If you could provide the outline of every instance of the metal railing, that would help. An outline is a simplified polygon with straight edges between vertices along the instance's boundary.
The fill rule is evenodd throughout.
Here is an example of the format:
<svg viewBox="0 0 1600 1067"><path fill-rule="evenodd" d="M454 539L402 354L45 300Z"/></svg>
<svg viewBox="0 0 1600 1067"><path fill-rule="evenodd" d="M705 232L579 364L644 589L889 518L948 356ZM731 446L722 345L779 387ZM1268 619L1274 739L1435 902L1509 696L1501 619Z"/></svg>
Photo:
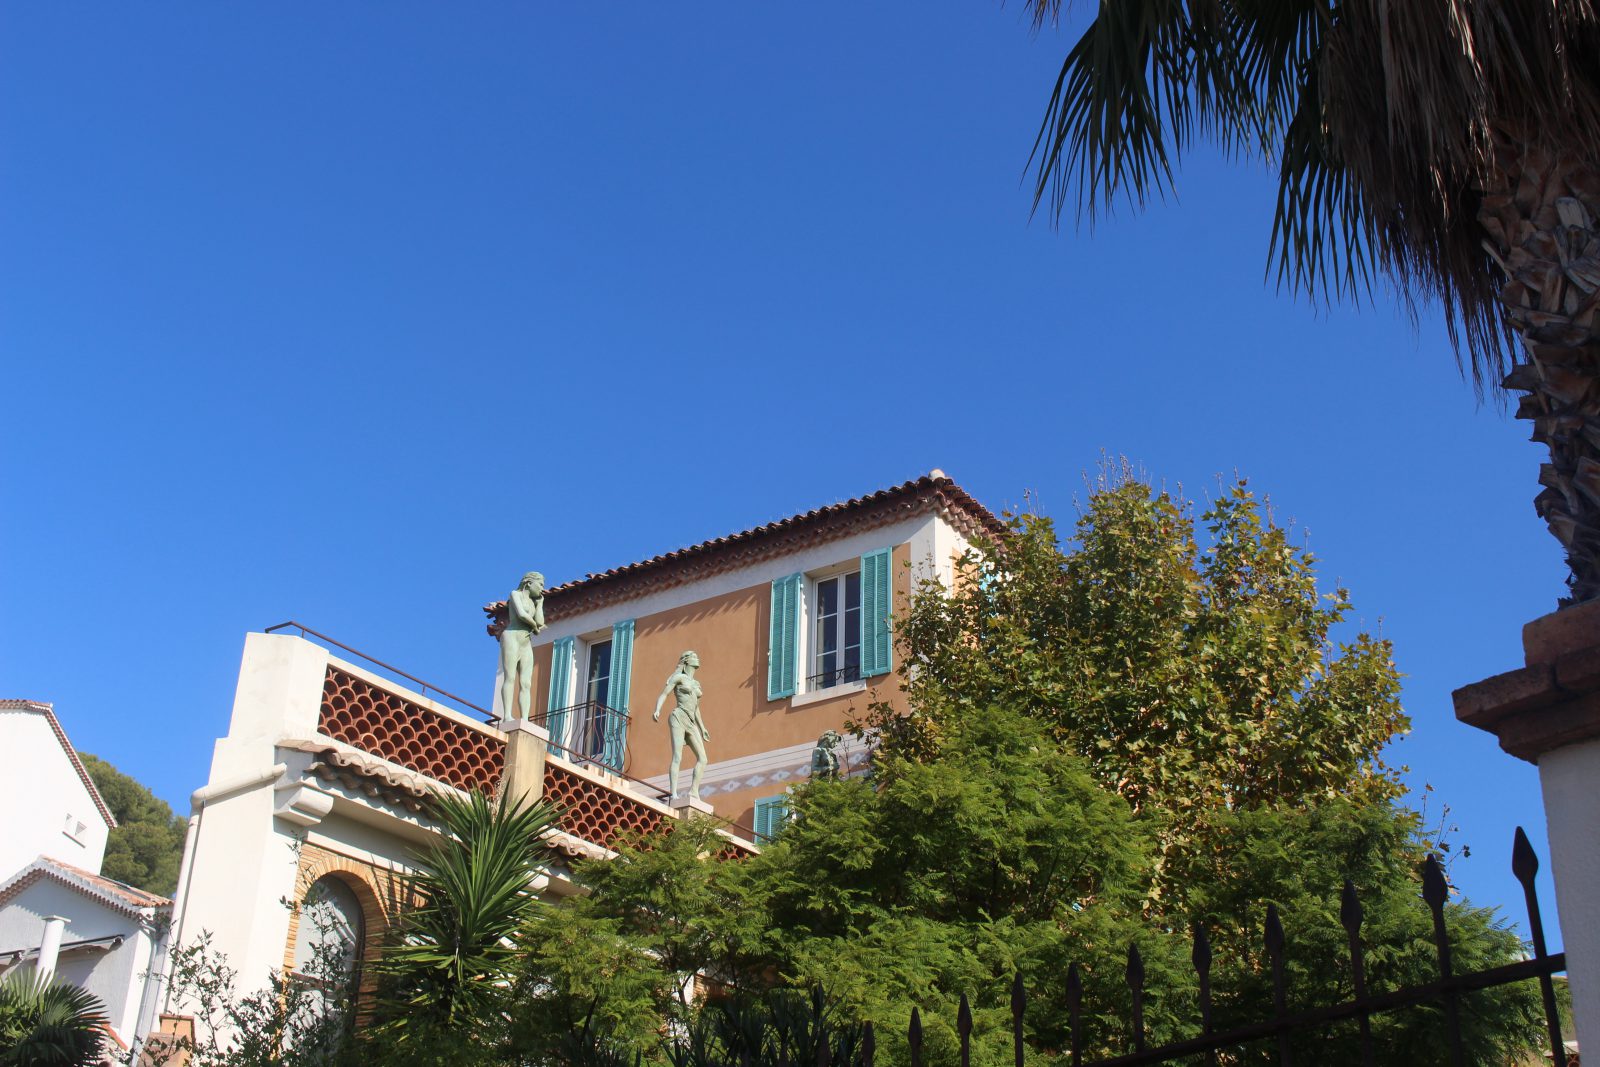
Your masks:
<svg viewBox="0 0 1600 1067"><path fill-rule="evenodd" d="M862 678L860 665L850 665L806 677L805 692L814 692L840 685L858 681Z"/></svg>
<svg viewBox="0 0 1600 1067"><path fill-rule="evenodd" d="M302 636L308 636L338 648L388 672L415 684L420 694L426 697L430 691L483 716L486 722L493 723L499 720L492 712L474 703L426 682L419 678L328 636L292 620L264 628L264 633L273 633L290 628L298 629Z"/></svg>
<svg viewBox="0 0 1600 1067"><path fill-rule="evenodd" d="M576 761L594 763L620 775L625 766L627 734L630 717L628 713L596 701L582 701L565 707L541 712L532 717L534 724L547 730L551 738L550 746L563 752Z"/></svg>

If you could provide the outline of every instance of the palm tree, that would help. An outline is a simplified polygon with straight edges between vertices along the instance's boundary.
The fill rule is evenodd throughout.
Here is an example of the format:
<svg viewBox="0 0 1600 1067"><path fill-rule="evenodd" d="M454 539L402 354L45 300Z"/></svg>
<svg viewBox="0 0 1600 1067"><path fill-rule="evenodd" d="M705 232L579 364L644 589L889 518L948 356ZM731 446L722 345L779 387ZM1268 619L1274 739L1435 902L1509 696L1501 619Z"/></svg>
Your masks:
<svg viewBox="0 0 1600 1067"><path fill-rule="evenodd" d="M87 991L65 983L42 979L31 973L16 972L0 982L0 1067L35 1067L80 1067L98 1062L106 1024L103 1003Z"/></svg>
<svg viewBox="0 0 1600 1067"><path fill-rule="evenodd" d="M496 1009L509 986L518 950L516 938L537 903L530 885L549 859L547 833L556 823L558 810L546 803L528 803L503 795L498 802L477 791L463 795L439 794L431 809L444 834L418 855L419 867L409 886L415 906L404 916L398 937L385 952L378 969L383 986L379 1037L402 1044L436 1041L451 1032L481 1036L496 1018Z"/></svg>
<svg viewBox="0 0 1600 1067"><path fill-rule="evenodd" d="M1262 154L1277 161L1279 186L1271 251L1280 281L1320 297L1364 296L1379 273L1392 281L1408 305L1436 298L1444 308L1453 345L1480 391L1493 380L1523 394L1516 413L1551 450L1534 506L1566 549L1571 603L1600 596L1600 114L1600 13L1595 0L1101 0L1097 16L1064 61L1035 148L1035 201L1058 219L1074 193L1078 212L1092 216L1121 195L1137 205L1171 185L1173 165L1200 136L1237 155ZM1027 0L1037 24L1055 21L1062 0Z"/></svg>

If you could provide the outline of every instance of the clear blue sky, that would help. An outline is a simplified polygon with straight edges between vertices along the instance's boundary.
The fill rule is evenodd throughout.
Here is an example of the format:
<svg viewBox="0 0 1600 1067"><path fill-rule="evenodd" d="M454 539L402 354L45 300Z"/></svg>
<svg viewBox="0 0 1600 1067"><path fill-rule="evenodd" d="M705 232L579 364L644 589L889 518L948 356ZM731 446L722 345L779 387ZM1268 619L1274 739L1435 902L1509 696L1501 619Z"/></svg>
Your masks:
<svg viewBox="0 0 1600 1067"><path fill-rule="evenodd" d="M1361 620L1394 638L1415 730L1392 754L1448 802L1474 855L1453 871L1473 899L1522 908L1507 866L1513 826L1544 836L1536 772L1452 718L1450 689L1520 664L1519 625L1554 607L1563 571L1557 548L1531 510L1540 454L1517 423L1462 383L1435 315L1412 325L1389 305L1318 313L1263 281L1273 185L1267 170L1198 156L1181 173L1181 199L1079 231L1031 219L1023 166L1071 27L1034 36L1018 3L915 5L11 4L0 13L0 341L7 422L0 469L0 694L54 701L74 741L149 783L180 812L206 776L213 738L225 729L244 632L294 617L486 703L496 659L478 610L532 566L560 581L901 481L938 465L996 510L1034 491L1044 510L1066 516L1100 453L1125 454L1157 477L1201 493L1236 469L1306 530L1327 578L1349 585Z"/></svg>

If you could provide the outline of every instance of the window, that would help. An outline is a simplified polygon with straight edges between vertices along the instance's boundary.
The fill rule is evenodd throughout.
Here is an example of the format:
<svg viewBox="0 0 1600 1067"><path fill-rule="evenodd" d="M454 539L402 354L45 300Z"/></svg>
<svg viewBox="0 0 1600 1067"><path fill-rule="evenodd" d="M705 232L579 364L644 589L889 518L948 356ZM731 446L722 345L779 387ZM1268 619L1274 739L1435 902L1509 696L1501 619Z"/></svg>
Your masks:
<svg viewBox="0 0 1600 1067"><path fill-rule="evenodd" d="M756 800L754 807L754 834L758 843L774 840L789 818L788 797L786 793Z"/></svg>
<svg viewBox="0 0 1600 1067"><path fill-rule="evenodd" d="M795 696L800 691L817 691L890 673L892 666L890 631L892 548L861 554L854 570L845 571L843 566L813 577L798 572L772 581L767 668L767 699L775 701Z"/></svg>
<svg viewBox="0 0 1600 1067"><path fill-rule="evenodd" d="M811 596L810 669L807 690L820 690L861 679L861 632L862 609L860 571L815 580L811 588Z"/></svg>
<svg viewBox="0 0 1600 1067"><path fill-rule="evenodd" d="M83 845L83 838L88 826L70 813L66 817L63 831L71 840Z"/></svg>
<svg viewBox="0 0 1600 1067"><path fill-rule="evenodd" d="M293 969L297 975L319 981L333 981L347 977L353 973L363 948L364 922L359 901L352 889L336 876L324 876L312 884L301 906L295 944Z"/></svg>
<svg viewBox="0 0 1600 1067"><path fill-rule="evenodd" d="M582 717L575 746L587 758L601 760L605 756L611 692L613 640L608 639L590 643L588 647Z"/></svg>

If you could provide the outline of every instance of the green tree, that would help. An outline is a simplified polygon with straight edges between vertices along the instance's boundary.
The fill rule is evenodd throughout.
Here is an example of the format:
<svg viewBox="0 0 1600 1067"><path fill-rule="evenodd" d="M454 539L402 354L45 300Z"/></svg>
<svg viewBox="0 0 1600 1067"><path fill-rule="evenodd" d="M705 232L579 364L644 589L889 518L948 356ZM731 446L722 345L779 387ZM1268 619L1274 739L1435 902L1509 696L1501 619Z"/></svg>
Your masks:
<svg viewBox="0 0 1600 1067"><path fill-rule="evenodd" d="M0 1067L86 1067L99 1062L106 1023L103 1005L96 997L81 989L61 982L39 981L30 970L15 972L0 981Z"/></svg>
<svg viewBox="0 0 1600 1067"><path fill-rule="evenodd" d="M1171 186L1173 166L1202 137L1233 155L1271 159L1279 174L1272 252L1280 281L1320 296L1363 296L1381 273L1409 303L1436 298L1444 307L1451 337L1480 386L1509 370L1503 385L1525 393L1517 413L1551 449L1535 505L1568 554L1571 597L1584 601L1600 593L1600 441L1591 428L1600 418L1600 224L1600 10L1592 0L1564 3L1458 0L1101 0L1096 16L1064 60L1036 144L1035 200L1058 218L1070 200L1091 217L1122 195L1138 205ZM1062 0L1028 0L1038 24L1055 20ZM1520 338L1523 361L1512 366L1511 337Z"/></svg>
<svg viewBox="0 0 1600 1067"><path fill-rule="evenodd" d="M1018 710L1046 725L1055 740L1084 759L1103 784L1126 797L1135 811L1150 817L1158 839L1158 873L1175 852L1207 847L1206 813L1333 797L1380 803L1400 796L1401 785L1380 754L1390 739L1409 724L1399 704L1399 678L1388 643L1363 632L1336 646L1332 635L1351 609L1346 591L1318 592L1312 556L1272 521L1241 479L1195 520L1193 506L1119 469L1106 472L1078 518L1071 551L1059 543L1054 523L1043 515L1012 516L1005 544L988 543L967 556L954 591L926 583L897 627L912 714L903 718L879 706L864 724L888 752L919 762L934 756L949 725L993 705ZM1182 892L1185 879L1157 874L1152 893Z"/></svg>
<svg viewBox="0 0 1600 1067"><path fill-rule="evenodd" d="M186 823L175 815L169 805L155 796L148 788L97 756L82 752L79 757L118 824L109 834L101 871L105 876L153 893L169 895L175 890L185 842Z"/></svg>

